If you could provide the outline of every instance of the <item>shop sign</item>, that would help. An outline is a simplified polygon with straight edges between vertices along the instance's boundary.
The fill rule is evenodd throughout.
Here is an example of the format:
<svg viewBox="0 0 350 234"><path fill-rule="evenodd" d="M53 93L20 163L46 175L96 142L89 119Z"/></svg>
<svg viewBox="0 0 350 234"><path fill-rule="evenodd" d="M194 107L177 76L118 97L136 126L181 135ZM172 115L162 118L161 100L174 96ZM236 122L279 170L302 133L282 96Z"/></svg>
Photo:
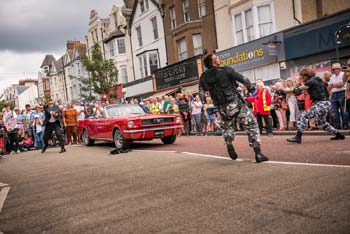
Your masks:
<svg viewBox="0 0 350 234"><path fill-rule="evenodd" d="M155 71L155 77L156 89L157 91L171 87L175 87L180 85L194 81L199 80L198 69L197 61L198 57L193 57L195 58L188 59L172 65L159 69Z"/></svg>
<svg viewBox="0 0 350 234"><path fill-rule="evenodd" d="M279 33L266 37L235 47L216 53L220 58L222 67L226 65L233 67L237 71L241 71L263 66L268 64L275 63L279 61L284 59L283 37L282 33Z"/></svg>

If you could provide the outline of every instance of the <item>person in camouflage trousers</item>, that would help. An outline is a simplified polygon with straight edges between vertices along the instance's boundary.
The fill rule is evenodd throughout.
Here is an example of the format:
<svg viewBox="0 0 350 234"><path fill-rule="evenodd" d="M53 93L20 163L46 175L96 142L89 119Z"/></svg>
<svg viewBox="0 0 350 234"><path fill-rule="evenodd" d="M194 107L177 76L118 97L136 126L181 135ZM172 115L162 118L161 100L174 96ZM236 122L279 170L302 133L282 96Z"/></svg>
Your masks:
<svg viewBox="0 0 350 234"><path fill-rule="evenodd" d="M260 141L261 143L259 128L258 129L258 124L255 117L250 110L245 104L241 109L239 113L236 117L231 116L228 116L230 112L231 111L227 111L224 109L219 111L219 112L222 117L222 121L221 119L220 125L223 130L223 135L224 139L226 139L230 138L234 141L235 133L235 124L238 123L244 126L244 129L246 129L248 136L249 145L254 148L256 147L260 147ZM227 110L229 110L233 107L228 106Z"/></svg>
<svg viewBox="0 0 350 234"><path fill-rule="evenodd" d="M243 77L242 75L236 72L230 67L226 66L224 67L220 67L220 58L214 54L207 54L204 59L204 65L209 69L201 75L199 87L199 95L203 104L206 99L205 95L208 91L216 108L206 109L209 114L215 112L215 109L221 114L221 126L223 129L223 135L227 148L228 154L234 161L238 156L234 149L232 141L233 141L235 136L234 125L237 122L242 123L248 132L248 138L250 146L254 149L256 162L268 161L268 158L261 152L260 143L260 134L257 122L255 118L240 94L237 89L238 85L237 82L244 84L249 89L251 88L251 84L248 78Z"/></svg>
<svg viewBox="0 0 350 234"><path fill-rule="evenodd" d="M330 133L336 135L330 139L333 140L344 140L345 136L341 134L338 130L328 123L326 119L331 107L331 103L327 96L327 88L323 82L320 78L315 76L316 75L315 71L311 68L304 68L300 73L300 80L302 84L294 90L295 95L299 95L303 90L307 90L310 95L310 97L314 104L312 107L302 113L299 117L297 121L297 133L295 137L287 139L288 142L293 142L301 144L302 136L303 131L308 127L308 120L314 117L318 127Z"/></svg>

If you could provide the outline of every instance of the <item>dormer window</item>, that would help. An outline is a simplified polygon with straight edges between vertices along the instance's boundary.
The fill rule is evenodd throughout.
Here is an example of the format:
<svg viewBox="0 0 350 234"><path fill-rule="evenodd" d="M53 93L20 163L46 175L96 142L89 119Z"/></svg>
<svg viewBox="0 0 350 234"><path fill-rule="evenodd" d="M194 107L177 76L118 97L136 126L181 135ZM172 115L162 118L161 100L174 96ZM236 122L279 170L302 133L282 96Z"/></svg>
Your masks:
<svg viewBox="0 0 350 234"><path fill-rule="evenodd" d="M47 75L49 74L49 66L44 66L43 69L44 74Z"/></svg>
<svg viewBox="0 0 350 234"><path fill-rule="evenodd" d="M149 4L148 0L141 0L139 1L141 13L145 12L144 11L149 9Z"/></svg>

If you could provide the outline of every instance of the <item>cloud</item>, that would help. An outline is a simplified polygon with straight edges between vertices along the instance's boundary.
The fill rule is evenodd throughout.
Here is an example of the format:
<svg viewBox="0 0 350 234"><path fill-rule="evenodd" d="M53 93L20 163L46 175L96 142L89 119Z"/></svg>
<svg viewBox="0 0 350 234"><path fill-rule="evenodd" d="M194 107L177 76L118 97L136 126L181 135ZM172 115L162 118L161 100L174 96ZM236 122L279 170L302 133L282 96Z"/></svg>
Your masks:
<svg viewBox="0 0 350 234"><path fill-rule="evenodd" d="M9 50L19 53L38 52L45 52L56 51L60 49L64 49L67 40L80 40L84 41L84 36L88 29L89 18L91 9L95 9L99 12L99 16L103 18L107 18L111 10L113 3L120 6L124 5L122 0L29 0L0 0L0 51Z"/></svg>

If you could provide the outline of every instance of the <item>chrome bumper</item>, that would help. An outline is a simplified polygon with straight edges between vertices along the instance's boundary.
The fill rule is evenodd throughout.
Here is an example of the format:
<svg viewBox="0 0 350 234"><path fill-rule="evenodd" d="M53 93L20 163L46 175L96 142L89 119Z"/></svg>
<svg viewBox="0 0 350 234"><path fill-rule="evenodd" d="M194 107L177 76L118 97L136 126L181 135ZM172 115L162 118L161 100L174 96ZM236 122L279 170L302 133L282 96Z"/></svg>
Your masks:
<svg viewBox="0 0 350 234"><path fill-rule="evenodd" d="M137 133L141 132L154 131L162 130L175 129L181 128L182 130L183 126L184 125L180 125L176 126L163 127L151 128L138 129L132 130L124 130L125 133Z"/></svg>

